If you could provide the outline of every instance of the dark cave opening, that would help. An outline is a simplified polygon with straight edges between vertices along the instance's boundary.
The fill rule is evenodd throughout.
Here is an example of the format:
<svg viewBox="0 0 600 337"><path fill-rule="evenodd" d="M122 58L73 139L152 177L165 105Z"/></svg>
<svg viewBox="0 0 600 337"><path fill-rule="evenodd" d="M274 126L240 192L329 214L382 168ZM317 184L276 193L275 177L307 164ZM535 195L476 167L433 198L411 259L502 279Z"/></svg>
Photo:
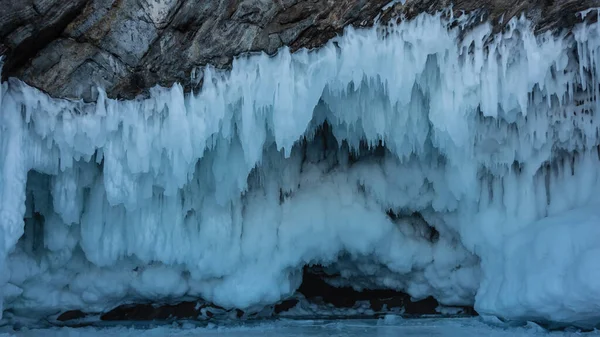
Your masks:
<svg viewBox="0 0 600 337"><path fill-rule="evenodd" d="M310 266L305 266L303 270L303 280L297 292L303 295L308 302L320 305L331 305L336 308L350 308L355 307L361 302L368 303L375 316L391 312L400 313L405 317L421 317L427 315L441 315L438 310L439 304L437 300L430 296L424 299L418 300L413 300L409 294L399 291L391 289L364 289L358 291L351 287L335 287L328 283L326 279L338 276L325 273L322 265L314 265ZM477 314L472 307L461 307L458 312L459 315L473 316Z"/></svg>
<svg viewBox="0 0 600 337"><path fill-rule="evenodd" d="M326 279L331 276L322 272L322 266L316 265L304 267L303 281L298 291L301 294L310 302L320 304L330 304L337 308L351 308L361 301L369 302L372 310L376 312L380 312L396 308L404 308L407 315L419 315L436 314L436 309L439 304L434 298L430 297L419 301L413 302L408 294L394 290L386 289L377 289L358 291L350 287L335 287L327 283Z"/></svg>

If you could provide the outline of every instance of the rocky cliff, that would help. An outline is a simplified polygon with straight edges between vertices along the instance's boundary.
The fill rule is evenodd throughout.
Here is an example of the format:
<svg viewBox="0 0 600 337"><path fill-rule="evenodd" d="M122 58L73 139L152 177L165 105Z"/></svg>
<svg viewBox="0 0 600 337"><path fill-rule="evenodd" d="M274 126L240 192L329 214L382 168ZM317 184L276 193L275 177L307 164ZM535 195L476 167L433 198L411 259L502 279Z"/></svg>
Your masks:
<svg viewBox="0 0 600 337"><path fill-rule="evenodd" d="M56 97L95 99L97 86L104 88L110 97L131 98L156 85L169 86L175 82L182 83L189 90L202 79L193 80L194 69L210 64L220 67L227 67L236 55L251 52L264 51L270 54L287 45L293 50L318 47L343 30L346 25L369 26L378 18L383 21L413 17L422 12L434 12L451 7L455 16L475 12L478 18L492 20L498 29L513 16L525 13L536 26L537 31L568 28L578 20L577 13L588 8L600 6L600 0L442 0L409 0L390 4L388 0L81 0L0 0L0 53L5 55L2 79L15 77Z"/></svg>

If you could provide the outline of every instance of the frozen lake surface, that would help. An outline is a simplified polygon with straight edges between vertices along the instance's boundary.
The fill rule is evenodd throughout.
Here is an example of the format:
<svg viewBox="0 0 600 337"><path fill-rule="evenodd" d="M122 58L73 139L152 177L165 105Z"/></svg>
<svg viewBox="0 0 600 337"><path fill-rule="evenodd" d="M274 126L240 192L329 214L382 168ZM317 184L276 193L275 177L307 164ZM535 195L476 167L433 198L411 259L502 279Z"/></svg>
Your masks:
<svg viewBox="0 0 600 337"><path fill-rule="evenodd" d="M393 317L383 320L346 320L330 321L308 320L284 320L273 322L264 322L241 326L212 326L200 328L188 323L156 327L139 326L95 328L91 327L79 328L60 328L13 331L1 330L0 337L40 336L51 337L67 336L71 337L118 336L127 336L131 337L152 336L160 337L167 336L216 336L247 337L258 336L262 337L289 336L325 336L329 337L380 336L400 337L405 336L446 336L451 337L490 336L494 337L507 336L515 337L522 336L600 336L599 332L560 331L548 332L534 324L521 327L511 327L493 324L486 324L479 318L457 319L417 319L405 320Z"/></svg>

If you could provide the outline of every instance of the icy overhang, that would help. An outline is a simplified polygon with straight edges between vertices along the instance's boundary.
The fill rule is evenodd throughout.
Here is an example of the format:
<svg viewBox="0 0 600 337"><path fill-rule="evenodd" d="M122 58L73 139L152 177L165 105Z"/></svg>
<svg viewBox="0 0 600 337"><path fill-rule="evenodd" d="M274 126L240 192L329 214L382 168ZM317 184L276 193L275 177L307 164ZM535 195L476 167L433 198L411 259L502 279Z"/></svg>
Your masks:
<svg viewBox="0 0 600 337"><path fill-rule="evenodd" d="M273 55L280 47L287 46L293 51L321 47L348 26L369 27L376 22L382 25L404 19L411 19L420 14L435 14L441 10L456 18L468 13L475 20L471 23L490 22L496 31L503 29L509 20L524 14L536 32L570 30L579 20L575 13L591 8L600 6L599 0L459 0L455 1L423 0L392 1L388 0L355 0L325 1L303 0L270 1L258 0L228 1L222 0L73 0L45 0L41 3L8 0L3 6L4 15L0 16L0 54L7 56L1 79L15 77L55 97L96 101L98 85L112 98L133 98L140 94L147 95L149 89L157 85L168 87L179 82L187 92L198 88L197 70L208 64L222 68L230 68L233 58L242 54L262 51Z"/></svg>
<svg viewBox="0 0 600 337"><path fill-rule="evenodd" d="M351 28L318 50L292 53L286 48L273 57L262 54L234 59L230 72L206 67L202 91L185 95L182 85L152 89L149 98L126 101L110 100L102 91L94 105L54 99L19 82L1 84L0 237L3 305L15 312L43 315L64 309L103 310L127 301L164 301L198 296L222 306L244 308L272 303L292 293L299 286L302 266L313 263L336 267L347 284L363 287L386 287L405 291L418 299L432 295L445 305L475 305L478 311L507 318L548 320L570 323L599 321L597 305L600 294L592 266L598 255L593 234L597 231L598 145L598 112L600 27L597 23L580 23L569 33L535 35L526 18L512 20L505 32L494 33L490 23L482 23L465 33L438 15L421 15L393 26L359 30ZM440 236L432 241L427 228L434 227Z"/></svg>

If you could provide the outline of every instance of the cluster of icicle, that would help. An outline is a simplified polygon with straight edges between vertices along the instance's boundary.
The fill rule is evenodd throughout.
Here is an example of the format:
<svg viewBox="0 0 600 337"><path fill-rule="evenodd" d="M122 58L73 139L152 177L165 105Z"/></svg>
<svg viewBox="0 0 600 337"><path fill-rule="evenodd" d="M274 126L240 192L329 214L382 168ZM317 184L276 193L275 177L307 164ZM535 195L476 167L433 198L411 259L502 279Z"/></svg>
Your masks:
<svg viewBox="0 0 600 337"><path fill-rule="evenodd" d="M597 237L594 220L599 182L599 125L600 25L581 22L569 33L535 35L526 19L513 19L503 33L493 34L489 23L481 23L459 39L460 25L452 29L440 15L423 15L396 25L359 30L351 28L318 50L292 53L284 47L274 58L263 54L237 58L228 72L205 67L203 89L197 94L185 94L181 86L151 89L150 97L126 102L108 99L102 90L95 105L54 99L19 82L3 83L0 92L0 296L13 312L48 314L60 309L105 310L124 301L177 299L188 296L201 297L222 306L245 308L273 303L292 293L299 286L302 265L314 263L326 264L340 272L340 284L401 289L418 298L432 295L445 305L475 305L480 312L509 317L530 317L572 321L577 313L597 318L600 284L594 283L600 271L590 263L600 258L590 238ZM350 161L361 147L385 146L383 154L371 153ZM329 137L314 137L325 120L331 129ZM431 241L429 226L439 231L439 238Z"/></svg>

